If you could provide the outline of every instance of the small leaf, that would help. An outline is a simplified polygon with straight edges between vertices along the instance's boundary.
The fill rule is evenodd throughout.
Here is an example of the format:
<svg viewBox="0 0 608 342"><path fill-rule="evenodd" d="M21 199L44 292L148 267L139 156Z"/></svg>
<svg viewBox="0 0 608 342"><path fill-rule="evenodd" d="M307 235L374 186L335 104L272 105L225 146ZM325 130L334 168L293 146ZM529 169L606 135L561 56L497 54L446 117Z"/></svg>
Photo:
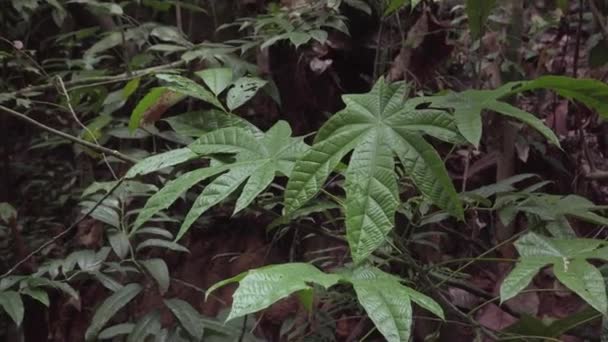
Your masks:
<svg viewBox="0 0 608 342"><path fill-rule="evenodd" d="M169 299L164 301L165 305L168 307L178 320L183 328L193 337L197 340L201 340L204 332L204 327L201 320L201 316L189 303L184 301L180 299Z"/></svg>
<svg viewBox="0 0 608 342"><path fill-rule="evenodd" d="M0 306L11 318L16 325L20 326L23 320L24 314L24 307L21 296L17 292L13 291L7 291L3 292L0 292Z"/></svg>
<svg viewBox="0 0 608 342"><path fill-rule="evenodd" d="M216 96L219 96L232 82L233 74L232 69L228 68L215 68L211 69L206 69L202 71L196 72L195 74L200 77Z"/></svg>
<svg viewBox="0 0 608 342"><path fill-rule="evenodd" d="M310 41L311 37L312 36L307 33L298 31L293 31L288 34L288 37L290 41L295 47L296 49L300 46L305 44Z"/></svg>
<svg viewBox="0 0 608 342"><path fill-rule="evenodd" d="M189 253L189 250L185 247L174 242L165 240L157 239L149 239L144 241L137 246L136 251L140 251L140 250L145 248L154 247L163 248L179 252Z"/></svg>
<svg viewBox="0 0 608 342"><path fill-rule="evenodd" d="M249 77L242 77L235 82L233 87L229 91L227 97L227 103L228 107L231 111L243 105L255 95L259 89L266 85L267 81L262 80L257 78Z"/></svg>
<svg viewBox="0 0 608 342"><path fill-rule="evenodd" d="M125 335L130 334L133 329L135 325L136 324L130 323L121 323L123 324L118 324L107 328L100 332L98 336L99 339L112 339L120 335Z"/></svg>
<svg viewBox="0 0 608 342"><path fill-rule="evenodd" d="M50 303L50 301L47 292L41 289L37 288L29 288L29 287L22 290L21 293L29 296L46 306L49 307Z"/></svg>
<svg viewBox="0 0 608 342"><path fill-rule="evenodd" d="M147 110L156 103L158 102L161 97L167 90L166 88L162 87L156 87L158 88L153 88L146 94L142 100L140 100L134 109L130 117L129 126L129 132L132 133L138 128L146 110Z"/></svg>
<svg viewBox="0 0 608 342"><path fill-rule="evenodd" d="M103 327L115 314L132 300L136 296L141 292L142 288L139 284L133 284L135 283L127 285L107 298L97 309L87 330L86 329L85 337L87 341L92 340L97 336L99 332Z"/></svg>
<svg viewBox="0 0 608 342"><path fill-rule="evenodd" d="M108 238L111 246L113 250L120 259L124 259L127 255L130 249L130 243L127 235L122 231L118 231L110 234Z"/></svg>
<svg viewBox="0 0 608 342"><path fill-rule="evenodd" d="M156 258L141 261L141 263L156 281L158 285L160 294L164 295L168 289L170 285L170 277L168 268L164 260Z"/></svg>

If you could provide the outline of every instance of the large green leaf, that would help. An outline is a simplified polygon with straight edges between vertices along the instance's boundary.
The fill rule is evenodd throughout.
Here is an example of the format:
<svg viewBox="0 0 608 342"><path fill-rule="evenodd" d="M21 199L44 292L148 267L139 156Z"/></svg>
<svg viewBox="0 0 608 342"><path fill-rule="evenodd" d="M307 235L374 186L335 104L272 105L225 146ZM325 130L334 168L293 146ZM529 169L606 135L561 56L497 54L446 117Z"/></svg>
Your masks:
<svg viewBox="0 0 608 342"><path fill-rule="evenodd" d="M148 272L155 280L158 284L159 292L163 295L166 293L170 285L170 276L169 272L168 267L163 259L157 258L154 258L146 260L139 261L145 268Z"/></svg>
<svg viewBox="0 0 608 342"><path fill-rule="evenodd" d="M515 245L521 257L520 261L513 270L505 279L501 285L501 301L505 301L513 297L527 286L538 271L548 265L553 266L553 271L557 279L568 288L576 293L584 300L601 313L606 314L608 309L608 301L604 281L600 272L596 267L589 263L584 259L606 259L606 253L605 242L601 240L583 239L558 239L546 238L534 233L528 233L519 239Z"/></svg>
<svg viewBox="0 0 608 342"><path fill-rule="evenodd" d="M258 91L260 89L266 85L267 81L262 80L258 78L250 77L242 77L235 82L233 87L228 91L227 98L227 105L230 110L233 110L241 106L253 97Z"/></svg>
<svg viewBox="0 0 608 342"><path fill-rule="evenodd" d="M310 283L318 284L328 289L340 280L340 276L324 273L312 265L303 263L289 263L291 264L274 265L248 271L237 276L220 282L208 289L207 296L215 290L230 283L239 282L239 286L233 296L233 304L229 315L226 321L265 309L277 301L286 297L295 292L311 289Z"/></svg>
<svg viewBox="0 0 608 342"><path fill-rule="evenodd" d="M159 311L155 310L140 318L138 321L133 327L127 339L127 342L139 342L146 341L146 338L151 335L156 336L161 329L161 315Z"/></svg>
<svg viewBox="0 0 608 342"><path fill-rule="evenodd" d="M411 333L412 317L411 301L413 301L441 318L444 317L443 310L434 300L400 283L399 279L374 267L364 266L356 269L345 277L347 281L351 282L355 290L358 299L372 321L387 341L408 341Z"/></svg>
<svg viewBox="0 0 608 342"><path fill-rule="evenodd" d="M346 172L346 220L348 240L355 262L361 262L383 243L386 236L393 226L395 212L398 202L394 157L399 157L406 171L423 195L458 218L463 218L463 210L453 185L438 154L421 135L426 134L450 141L458 140L460 136L453 119L449 114L434 110L418 110L415 102L404 102L405 84L388 84L381 78L369 93L343 96L346 108L329 119L319 131L312 148L296 162L285 192L285 213L289 214L302 206L319 191L326 179L346 154L353 150L349 167Z"/></svg>
<svg viewBox="0 0 608 342"><path fill-rule="evenodd" d="M0 307L9 315L16 325L21 325L24 315L24 307L23 302L21 297L18 292L12 291L4 291L0 293Z"/></svg>
<svg viewBox="0 0 608 342"><path fill-rule="evenodd" d="M188 230L193 223L208 209L221 202L245 183L238 200L234 212L236 213L248 206L258 195L268 187L277 174L289 176L294 163L298 156L305 152L308 148L301 138L292 138L290 126L285 121L279 121L263 135L259 137L241 128L232 127L220 129L204 135L190 145L192 151L204 155L222 153L236 153L234 163L230 163L205 169L215 174L225 171L229 171L221 175L208 184L195 201L183 222L177 235L176 240L180 239ZM171 184L171 190L165 200L158 197L158 202L162 202L162 206L168 205L177 198L175 193L184 191L196 183L196 174L179 184Z"/></svg>
<svg viewBox="0 0 608 342"><path fill-rule="evenodd" d="M86 329L85 337L87 341L94 339L103 327L115 314L132 300L136 296L141 292L142 288L139 284L134 283L126 285L106 299L104 301L97 309L87 330Z"/></svg>

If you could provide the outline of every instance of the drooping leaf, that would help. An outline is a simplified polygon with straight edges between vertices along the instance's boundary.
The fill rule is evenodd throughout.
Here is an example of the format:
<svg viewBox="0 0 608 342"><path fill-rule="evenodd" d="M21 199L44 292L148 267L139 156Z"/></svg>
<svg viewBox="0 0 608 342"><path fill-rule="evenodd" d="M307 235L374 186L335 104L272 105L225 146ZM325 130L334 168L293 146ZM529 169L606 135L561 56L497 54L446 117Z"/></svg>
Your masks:
<svg viewBox="0 0 608 342"><path fill-rule="evenodd" d="M116 292L106 299L104 301L97 309L88 328L85 333L85 337L87 341L93 340L106 323L121 309L125 306L136 296L141 292L142 288L139 284L132 283L124 286L123 288Z"/></svg>
<svg viewBox="0 0 608 342"><path fill-rule="evenodd" d="M262 310L266 308L275 302L286 297L295 292L311 289L310 283L318 284L327 289L337 283L340 279L339 275L325 274L312 265L303 263L289 263L291 264L274 265L263 267L245 272L240 275L220 282L214 285L208 290L207 295L217 289L230 283L239 282L239 286L233 296L233 301L232 308L226 321Z"/></svg>
<svg viewBox="0 0 608 342"><path fill-rule="evenodd" d="M164 301L165 305L168 307L178 320L183 328L193 337L198 341L201 340L204 332L204 327L201 320L201 316L189 303L184 301L180 299L169 299Z"/></svg>
<svg viewBox="0 0 608 342"><path fill-rule="evenodd" d="M18 292L12 291L4 291L0 293L0 306L11 318L16 325L20 326L23 320L24 314L24 307L23 302L21 297Z"/></svg>
<svg viewBox="0 0 608 342"><path fill-rule="evenodd" d="M150 275L154 278L158 285L159 291L163 296L168 289L170 285L170 276L168 268L164 260L157 258L139 261L146 269Z"/></svg>
<svg viewBox="0 0 608 342"><path fill-rule="evenodd" d="M176 165L197 157L197 154L188 148L181 148L158 154L147 158L139 162L129 169L125 177L130 178L151 173L172 166Z"/></svg>
<svg viewBox="0 0 608 342"><path fill-rule="evenodd" d="M215 68L211 69L207 69L194 73L200 77L216 96L219 96L232 82L233 74L232 69L228 68Z"/></svg>
<svg viewBox="0 0 608 342"><path fill-rule="evenodd" d="M606 288L604 280L600 272L597 268L586 261L578 259L571 260L563 259L561 263L554 263L553 271L557 279L563 284L581 297L585 301L601 313L606 314L608 307L608 301L606 295Z"/></svg>
<svg viewBox="0 0 608 342"><path fill-rule="evenodd" d="M590 79L580 79L564 76L546 75L531 81L515 82L506 84L505 87L512 89L512 93L516 93L538 89L549 89L554 91L565 98L578 101L593 109L597 110L599 114L605 118L608 117L608 84L598 80Z"/></svg>
<svg viewBox="0 0 608 342"><path fill-rule="evenodd" d="M138 321L132 328L132 330L127 338L127 342L137 342L146 341L146 338L151 335L157 336L161 329L161 316L159 311L155 310L140 318Z"/></svg>
<svg viewBox="0 0 608 342"><path fill-rule="evenodd" d="M172 205L182 194L196 184L208 178L225 171L228 167L224 166L217 167L213 167L195 170L184 174L175 179L170 181L159 191L149 198L144 207L139 213L132 227L132 231L136 230L144 224L156 214Z"/></svg>
<svg viewBox="0 0 608 342"><path fill-rule="evenodd" d="M49 297L47 292L39 288L29 288L29 287L24 289L20 292L31 297L39 302L44 305L48 307L50 306L50 302Z"/></svg>
<svg viewBox="0 0 608 342"><path fill-rule="evenodd" d="M564 285L578 295L589 304L601 313L606 314L608 309L608 300L606 294L605 284L600 271L586 260L598 258L603 259L607 258L605 242L601 240L587 239L564 239L546 238L534 233L527 233L514 244L520 255L520 261L511 273L506 277L501 286L501 301L503 302L513 297L527 286L538 271L544 266L551 265L556 278Z"/></svg>
<svg viewBox="0 0 608 342"><path fill-rule="evenodd" d="M359 301L376 327L383 335L387 341L408 341L411 333L412 315L411 300L440 317L444 317L443 310L434 300L412 289L400 284L399 279L374 267L362 266L354 270L345 278L352 283Z"/></svg>

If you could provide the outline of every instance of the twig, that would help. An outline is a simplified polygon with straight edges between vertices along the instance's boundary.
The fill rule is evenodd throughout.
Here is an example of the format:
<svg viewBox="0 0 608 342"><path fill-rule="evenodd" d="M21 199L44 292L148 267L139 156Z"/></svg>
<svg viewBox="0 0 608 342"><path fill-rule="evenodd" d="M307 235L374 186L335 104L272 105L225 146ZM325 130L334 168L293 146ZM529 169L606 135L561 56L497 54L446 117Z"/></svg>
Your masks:
<svg viewBox="0 0 608 342"><path fill-rule="evenodd" d="M579 10L578 23L576 35L576 48L574 52L574 56L572 76L573 78L577 78L579 60L581 41L582 28L583 18L584 4L584 0L579 0Z"/></svg>
<svg viewBox="0 0 608 342"><path fill-rule="evenodd" d="M601 32L604 37L604 39L608 40L608 26L605 21L604 23L603 15L597 6L594 0L590 0L589 2L592 13L594 17L601 29Z"/></svg>
<svg viewBox="0 0 608 342"><path fill-rule="evenodd" d="M96 151L110 155L127 162L135 164L138 160L129 156L123 154L117 151L101 146L95 144L71 135L66 133L43 124L31 118L26 115L4 106L0 104L0 110L27 122L42 129L66 139L75 143L92 149Z"/></svg>
<svg viewBox="0 0 608 342"><path fill-rule="evenodd" d="M66 235L81 223L85 219L96 210L97 207L103 203L124 181L125 177L120 178L114 186L99 200L82 216L66 229L60 233L56 235L26 256L18 262L11 268L6 272L0 276L0 279L4 278L8 276L17 270L20 266L26 262L34 256L48 247Z"/></svg>
<svg viewBox="0 0 608 342"><path fill-rule="evenodd" d="M155 73L162 70L174 68L182 66L186 64L186 62L182 60L170 63L139 70L136 70L129 73L127 72L111 76L102 76L83 78L65 82L65 86L69 88L76 85L81 85L93 82L99 82L110 83L124 81L132 79L146 75ZM46 90L56 87L52 82L23 88L16 91L3 94L2 95L12 96L13 97L21 94Z"/></svg>
<svg viewBox="0 0 608 342"><path fill-rule="evenodd" d="M61 92L64 95L69 111L77 124L86 132L97 146L101 147L101 145L97 139L92 131L85 125L81 121L78 117L71 103L71 99L63 81L63 79L59 76L57 76ZM118 178L115 173L109 162L105 153L101 153L104 162L115 180L119 179Z"/></svg>

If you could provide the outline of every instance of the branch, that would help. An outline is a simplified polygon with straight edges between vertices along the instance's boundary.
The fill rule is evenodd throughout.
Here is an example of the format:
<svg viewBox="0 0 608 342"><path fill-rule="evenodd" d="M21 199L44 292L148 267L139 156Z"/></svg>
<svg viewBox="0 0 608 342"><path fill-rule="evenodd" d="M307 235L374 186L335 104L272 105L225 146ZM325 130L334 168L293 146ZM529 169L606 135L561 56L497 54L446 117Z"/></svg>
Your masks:
<svg viewBox="0 0 608 342"><path fill-rule="evenodd" d="M64 138L75 143L89 148L96 151L110 155L127 162L135 164L138 160L129 156L123 154L115 150L110 149L87 141L71 135L43 124L33 119L26 115L16 111L4 106L0 105L0 110L38 127L49 132Z"/></svg>
<svg viewBox="0 0 608 342"><path fill-rule="evenodd" d="M96 82L103 84L118 82L133 79L138 77L155 73L162 70L180 67L186 64L186 62L182 60L170 63L139 70L136 70L129 73L127 72L111 76L102 76L83 78L65 82L65 86L68 87L79 85L92 86L85 83ZM26 87L13 92L2 94L13 97L26 93L41 91L53 88L55 87L55 83L51 82L49 83Z"/></svg>
<svg viewBox="0 0 608 342"><path fill-rule="evenodd" d="M608 40L608 27L606 23L604 21L604 16L599 9L596 4L594 0L590 0L589 2L592 13L595 19L598 23L601 29L602 34L606 40L607 38Z"/></svg>

